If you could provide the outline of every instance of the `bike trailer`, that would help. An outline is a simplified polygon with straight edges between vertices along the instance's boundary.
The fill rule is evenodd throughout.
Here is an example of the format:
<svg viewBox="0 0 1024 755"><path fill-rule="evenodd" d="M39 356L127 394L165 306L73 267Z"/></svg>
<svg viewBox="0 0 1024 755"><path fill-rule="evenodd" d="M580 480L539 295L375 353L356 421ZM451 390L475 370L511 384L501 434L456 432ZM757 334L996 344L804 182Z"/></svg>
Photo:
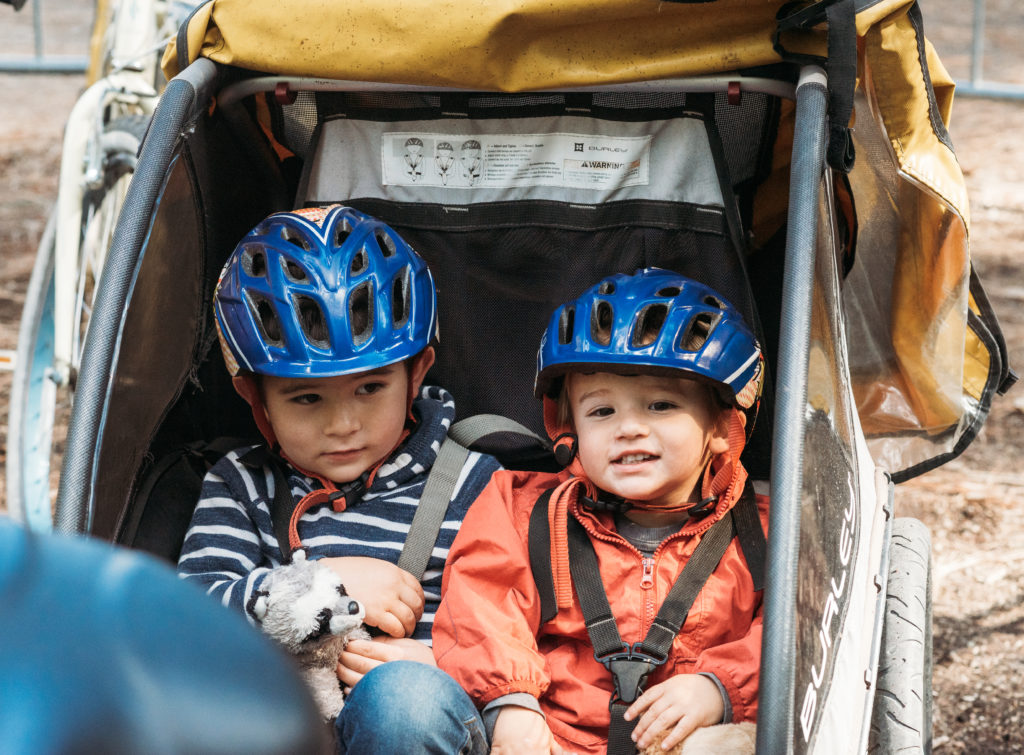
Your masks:
<svg viewBox="0 0 1024 755"><path fill-rule="evenodd" d="M201 458L206 442L255 433L248 408L232 389L217 345L210 300L222 263L244 233L270 212L342 201L387 221L427 259L437 280L441 339L432 379L454 393L461 416L499 413L544 432L532 385L537 342L552 308L610 273L660 265L704 281L738 304L766 348L769 380L744 463L771 491L757 744L759 752L851 752L930 747L930 545L920 523L894 518L893 485L956 457L977 434L995 395L1013 384L1002 336L968 255L968 197L948 133L953 86L925 35L916 2L733 0L683 4L650 0L521 0L513 6L360 1L327 5L314 1L216 0L198 6L163 57L168 84L151 125L114 236L88 332L60 482L55 526L175 558L194 502L174 493L156 472ZM544 467L547 453L506 434L491 447L510 466ZM916 600L914 617L890 607Z"/></svg>

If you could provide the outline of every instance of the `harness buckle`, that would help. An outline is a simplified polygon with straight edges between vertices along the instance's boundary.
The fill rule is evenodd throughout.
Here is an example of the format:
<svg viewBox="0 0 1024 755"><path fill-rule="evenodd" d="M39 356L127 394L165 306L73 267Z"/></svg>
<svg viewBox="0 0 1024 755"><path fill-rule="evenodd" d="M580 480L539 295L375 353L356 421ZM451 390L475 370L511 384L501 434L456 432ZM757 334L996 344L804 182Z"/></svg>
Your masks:
<svg viewBox="0 0 1024 755"><path fill-rule="evenodd" d="M622 650L595 657L612 675L614 687L609 706L621 703L628 705L634 702L643 692L648 675L655 669L666 661L666 657L657 655L640 649L641 643L637 642L633 644L623 643Z"/></svg>

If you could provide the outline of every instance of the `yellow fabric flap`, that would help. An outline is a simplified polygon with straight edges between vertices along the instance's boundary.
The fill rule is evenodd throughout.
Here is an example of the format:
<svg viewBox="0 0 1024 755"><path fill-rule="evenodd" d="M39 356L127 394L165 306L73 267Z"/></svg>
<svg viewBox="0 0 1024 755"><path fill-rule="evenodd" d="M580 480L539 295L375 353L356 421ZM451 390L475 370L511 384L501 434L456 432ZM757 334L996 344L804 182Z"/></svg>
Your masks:
<svg viewBox="0 0 1024 755"><path fill-rule="evenodd" d="M188 24L189 63L200 56L247 69L285 75L513 92L721 73L780 61L772 46L776 15L784 0L723 0L696 4L632 0L523 0L497 3L480 0L356 0L328 5L319 0L216 0L202 8ZM805 39L786 40L796 48L824 53L824 34L810 31ZM174 41L163 56L164 73L170 78L179 72Z"/></svg>

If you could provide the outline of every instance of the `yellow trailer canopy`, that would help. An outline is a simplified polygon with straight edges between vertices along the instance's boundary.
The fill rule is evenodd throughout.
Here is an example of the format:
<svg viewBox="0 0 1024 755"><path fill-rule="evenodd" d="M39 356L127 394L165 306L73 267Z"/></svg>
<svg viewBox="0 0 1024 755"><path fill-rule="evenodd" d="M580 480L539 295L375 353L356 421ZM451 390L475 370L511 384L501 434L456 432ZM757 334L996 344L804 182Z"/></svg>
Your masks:
<svg viewBox="0 0 1024 755"><path fill-rule="evenodd" d="M203 6L189 22L187 63L200 56L238 67L287 75L511 92L710 74L779 62L771 41L781 0L722 0L698 4L630 0L525 0L496 3L479 0L360 0L342 3L302 0L285 3L262 0L216 0ZM179 71L178 51L173 44L163 60L168 78ZM823 51L823 36L809 34L804 49Z"/></svg>

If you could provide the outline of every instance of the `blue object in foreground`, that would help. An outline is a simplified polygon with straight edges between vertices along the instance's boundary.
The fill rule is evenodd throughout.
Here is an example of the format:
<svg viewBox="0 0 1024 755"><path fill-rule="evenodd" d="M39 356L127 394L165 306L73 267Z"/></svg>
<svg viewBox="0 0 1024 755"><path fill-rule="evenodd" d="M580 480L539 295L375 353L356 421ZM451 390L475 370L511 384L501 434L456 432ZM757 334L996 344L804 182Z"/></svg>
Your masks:
<svg viewBox="0 0 1024 755"><path fill-rule="evenodd" d="M0 743L8 755L83 752L124 753L311 753L331 748L328 732L289 657L243 620L177 578L170 568L148 556L84 538L31 533L0 516Z"/></svg>

